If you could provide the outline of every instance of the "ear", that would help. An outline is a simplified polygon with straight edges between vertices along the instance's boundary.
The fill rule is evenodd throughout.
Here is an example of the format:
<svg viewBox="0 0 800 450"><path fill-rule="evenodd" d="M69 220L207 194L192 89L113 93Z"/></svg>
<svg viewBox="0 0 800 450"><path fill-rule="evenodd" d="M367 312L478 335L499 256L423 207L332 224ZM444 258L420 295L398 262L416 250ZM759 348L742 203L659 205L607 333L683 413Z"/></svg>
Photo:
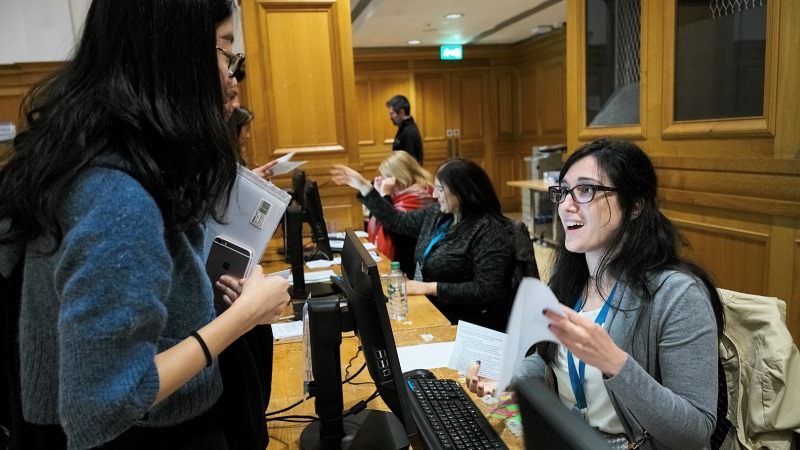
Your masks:
<svg viewBox="0 0 800 450"><path fill-rule="evenodd" d="M631 220L634 220L638 218L641 213L643 209L643 200L640 198L635 201L633 209L631 212Z"/></svg>

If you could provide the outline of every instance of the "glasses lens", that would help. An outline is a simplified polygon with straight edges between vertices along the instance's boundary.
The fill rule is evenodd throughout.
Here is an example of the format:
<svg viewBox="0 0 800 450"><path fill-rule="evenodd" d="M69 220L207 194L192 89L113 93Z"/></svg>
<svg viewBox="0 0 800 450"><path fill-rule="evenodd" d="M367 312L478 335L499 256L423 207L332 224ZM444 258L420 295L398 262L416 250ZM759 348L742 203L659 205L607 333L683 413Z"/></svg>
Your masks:
<svg viewBox="0 0 800 450"><path fill-rule="evenodd" d="M239 54L232 55L229 57L228 64L229 76L234 77L237 71L239 71L244 61L245 57L243 54L239 53Z"/></svg>
<svg viewBox="0 0 800 450"><path fill-rule="evenodd" d="M567 191L566 189L562 187L555 186L549 188L550 200L554 203L559 204L563 202Z"/></svg>
<svg viewBox="0 0 800 450"><path fill-rule="evenodd" d="M587 203L593 200L594 195L595 191L594 187L590 185L580 185L575 187L573 191L578 203Z"/></svg>

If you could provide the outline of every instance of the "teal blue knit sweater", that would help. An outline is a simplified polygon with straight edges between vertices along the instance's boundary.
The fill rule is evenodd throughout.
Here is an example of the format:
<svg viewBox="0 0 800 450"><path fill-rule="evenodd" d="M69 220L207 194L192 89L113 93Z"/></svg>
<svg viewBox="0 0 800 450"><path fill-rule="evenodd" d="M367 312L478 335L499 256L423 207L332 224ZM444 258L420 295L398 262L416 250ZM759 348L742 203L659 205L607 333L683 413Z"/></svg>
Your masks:
<svg viewBox="0 0 800 450"><path fill-rule="evenodd" d="M54 254L45 254L54 247L43 237L29 244L26 253L20 325L20 341L23 412L27 421L40 424L60 424L66 430L70 450L93 447L113 439L132 426L165 426L179 423L198 415L212 406L221 394L222 385L216 364L204 370L179 390L152 409L159 387L159 379L154 360L156 354L174 345L213 319L212 292L203 264L203 225L183 233L165 233L162 217L155 202L139 183L123 172L105 168L90 168L81 173L68 192L64 192L58 219L64 235ZM13 252L0 248L0 267L7 266Z"/></svg>

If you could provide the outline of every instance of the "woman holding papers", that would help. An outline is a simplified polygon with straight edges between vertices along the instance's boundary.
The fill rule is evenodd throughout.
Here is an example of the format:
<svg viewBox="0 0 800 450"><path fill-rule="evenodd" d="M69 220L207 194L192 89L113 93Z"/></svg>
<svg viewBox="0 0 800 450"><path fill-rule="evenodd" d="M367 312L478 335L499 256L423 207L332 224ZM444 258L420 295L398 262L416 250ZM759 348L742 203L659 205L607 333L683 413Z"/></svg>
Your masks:
<svg viewBox="0 0 800 450"><path fill-rule="evenodd" d="M431 174L421 166L413 156L405 152L392 152L379 166L380 176L374 180L374 186L385 199L391 201L396 210L406 212L433 204L433 180ZM401 269L408 277L413 278L415 269L414 252L417 241L417 235L407 235L391 232L385 229L380 221L373 215L370 219L368 225L368 235L369 241L375 244L380 252L387 256L390 260L399 262Z"/></svg>
<svg viewBox="0 0 800 450"><path fill-rule="evenodd" d="M718 337L723 321L720 299L708 275L695 264L680 257L679 250L684 241L675 226L658 210L656 173L647 155L633 143L602 140L583 146L569 157L560 174L560 186L550 187L550 199L556 203L565 234L556 251L549 284L564 310L546 312L552 332L562 343L538 342L535 354L525 358L512 383L524 383L526 375L544 379L557 390L562 402L607 436L612 444L626 449L629 442L641 444L642 449L706 449L715 426L718 385ZM475 378L467 382L474 392L492 389Z"/></svg>
<svg viewBox="0 0 800 450"><path fill-rule="evenodd" d="M511 222L501 214L500 204L488 176L479 165L466 159L454 158L446 161L440 166L436 174L433 194L438 203L416 210L405 212L398 211L362 176L346 166L335 165L331 172L333 181L340 185L347 184L359 190L359 199L386 229L395 233L418 236L415 252L416 269L414 279L407 283L408 294L427 295L436 306L454 324L462 320L500 331L505 329L511 302L512 276L515 260L511 237Z"/></svg>
<svg viewBox="0 0 800 450"><path fill-rule="evenodd" d="M0 270L4 272L25 258L19 336L23 413L38 444L30 448L90 448L106 444L114 448L229 448L215 405L222 389L216 356L255 325L275 322L289 301L286 280L261 276L261 266L256 266L235 303L218 317L212 302L212 287L203 264L204 224L208 216L221 216L236 175L236 148L230 137L222 104L238 65L229 48L235 4L232 0L94 0L89 8L82 36L71 61L32 91L25 101L26 124L0 168ZM215 17L226 17L223 39L215 39Z"/></svg>

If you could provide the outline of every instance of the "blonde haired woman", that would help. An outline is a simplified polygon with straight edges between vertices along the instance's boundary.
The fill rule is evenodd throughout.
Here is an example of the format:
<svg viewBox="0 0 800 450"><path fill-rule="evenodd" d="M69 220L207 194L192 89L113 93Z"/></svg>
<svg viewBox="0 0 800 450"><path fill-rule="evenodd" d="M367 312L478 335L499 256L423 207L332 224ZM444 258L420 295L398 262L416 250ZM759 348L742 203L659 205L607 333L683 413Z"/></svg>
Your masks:
<svg viewBox="0 0 800 450"><path fill-rule="evenodd" d="M374 179L374 186L381 195L389 200L398 211L411 211L431 204L435 201L432 196L433 188L433 176L419 164L415 158L408 153L401 151L394 151L379 166L380 175ZM383 226L373 215L368 224L369 240L377 246L379 251L385 255L391 260L400 262L401 269L409 278L413 278L415 269L414 252L416 246L417 236L410 236L392 232L385 230Z"/></svg>

